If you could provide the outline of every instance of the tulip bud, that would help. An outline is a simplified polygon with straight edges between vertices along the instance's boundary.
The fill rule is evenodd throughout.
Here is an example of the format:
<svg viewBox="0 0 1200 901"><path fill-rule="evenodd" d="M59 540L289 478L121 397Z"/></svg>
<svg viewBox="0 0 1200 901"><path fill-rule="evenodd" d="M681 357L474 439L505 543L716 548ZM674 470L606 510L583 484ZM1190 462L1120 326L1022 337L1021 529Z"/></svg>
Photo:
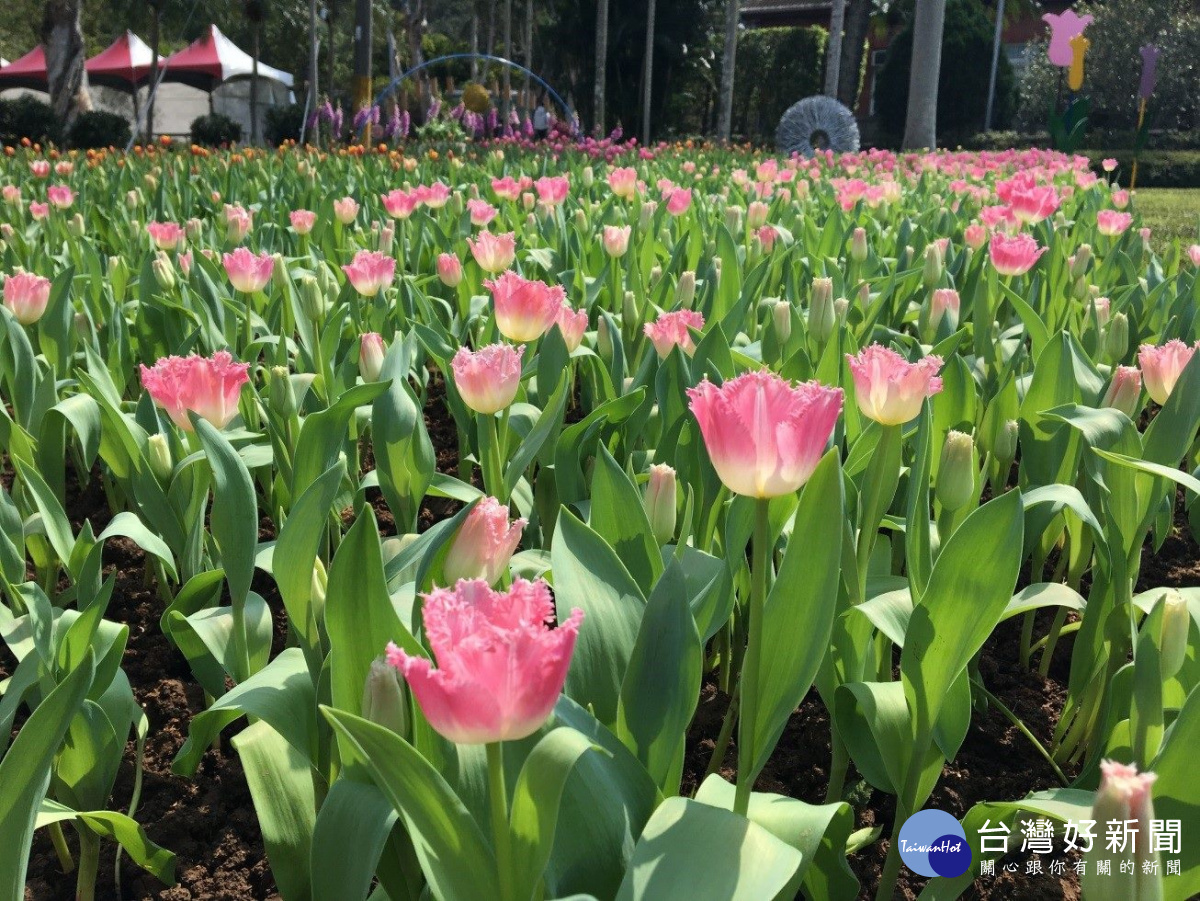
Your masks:
<svg viewBox="0 0 1200 901"><path fill-rule="evenodd" d="M1139 407L1142 379L1141 372L1137 367L1125 366L1116 366L1113 371L1113 377L1101 403L1101 407L1118 409L1132 419L1136 414Z"/></svg>
<svg viewBox="0 0 1200 901"><path fill-rule="evenodd" d="M954 430L950 430L943 445L940 464L935 489L936 496L945 511L953 512L960 509L970 502L974 495L976 473L976 459L974 442L971 435Z"/></svg>
<svg viewBox="0 0 1200 901"><path fill-rule="evenodd" d="M364 382L371 383L379 380L387 350L386 344L378 333L371 332L362 335L360 341L359 368L360 374Z"/></svg>
<svg viewBox="0 0 1200 901"><path fill-rule="evenodd" d="M365 683L362 705L363 717L402 736L407 736L409 731L409 712L406 688L402 683L397 670L380 657L371 663Z"/></svg>
<svg viewBox="0 0 1200 901"><path fill-rule="evenodd" d="M1152 773L1138 773L1136 766L1105 760L1100 763L1101 781L1095 795L1091 817L1101 831L1083 857L1086 865L1082 878L1083 896L1092 901L1156 901L1163 897L1158 852L1151 848L1151 822L1154 818L1151 786L1157 777ZM1118 853L1104 839L1110 823L1115 823L1124 845ZM1120 865L1128 860L1133 866L1127 871ZM1100 872L1101 863L1107 864L1107 872Z"/></svg>
<svg viewBox="0 0 1200 901"><path fill-rule="evenodd" d="M273 254L273 266L271 275L271 279L276 290L282 293L288 291L290 287L290 281L288 273L286 260L280 252Z"/></svg>
<svg viewBox="0 0 1200 901"><path fill-rule="evenodd" d="M1179 673L1186 659L1191 618L1186 600L1175 588L1169 588L1162 599L1163 607L1159 640L1160 664L1161 677L1164 682L1172 678Z"/></svg>
<svg viewBox="0 0 1200 901"><path fill-rule="evenodd" d="M676 471L667 464L655 464L650 467L650 473L643 497L644 507L651 526L652 533L660 545L668 543L674 538L676 524L677 502Z"/></svg>
<svg viewBox="0 0 1200 901"><path fill-rule="evenodd" d="M461 216L465 208L465 202L461 192L456 192L450 195L447 205L452 218L457 218Z"/></svg>
<svg viewBox="0 0 1200 901"><path fill-rule="evenodd" d="M1010 464L1016 457L1019 435L1019 426L1016 420L1006 420L1000 427L994 441L993 454L1000 462Z"/></svg>
<svg viewBox="0 0 1200 901"><path fill-rule="evenodd" d="M842 297L834 300L833 307L835 322L837 326L844 326L846 322L850 303L848 299Z"/></svg>
<svg viewBox="0 0 1200 901"><path fill-rule="evenodd" d="M175 277L171 261L163 251L157 251L151 263L152 273L159 288L164 291L170 291L175 285Z"/></svg>
<svg viewBox="0 0 1200 901"><path fill-rule="evenodd" d="M936 244L928 244L925 249L924 256L923 283L926 288L932 288L941 279L943 268L942 254Z"/></svg>
<svg viewBox="0 0 1200 901"><path fill-rule="evenodd" d="M625 291L623 295L622 308L623 323L635 323L640 322L641 318L640 312L637 305L636 297L633 291Z"/></svg>
<svg viewBox="0 0 1200 901"><path fill-rule="evenodd" d="M393 246L395 234L395 227L391 222L387 222L381 228L379 232L378 251L385 254L390 254Z"/></svg>
<svg viewBox="0 0 1200 901"><path fill-rule="evenodd" d="M791 304L786 301L779 300L774 303L771 312L775 333L780 344L786 344L790 337L792 329Z"/></svg>
<svg viewBox="0 0 1200 901"><path fill-rule="evenodd" d="M919 316L919 326L922 338L932 344L942 321L946 319L951 332L957 327L960 307L960 297L956 290L949 288L941 288L933 291L928 301L922 306Z"/></svg>
<svg viewBox="0 0 1200 901"><path fill-rule="evenodd" d="M161 434L155 433L148 437L146 454L152 473L161 483L165 483L170 479L174 466L172 455L167 439Z"/></svg>
<svg viewBox="0 0 1200 901"><path fill-rule="evenodd" d="M1112 315L1105 336L1105 351L1109 358L1115 361L1123 360L1128 351L1129 343L1129 326L1127 314L1121 312Z"/></svg>
<svg viewBox="0 0 1200 901"><path fill-rule="evenodd" d="M613 359L614 348L608 325L608 321L605 317L600 317L597 326L597 350L602 359L608 362Z"/></svg>
<svg viewBox="0 0 1200 901"><path fill-rule="evenodd" d="M534 209L536 201L535 195L530 192L524 192L521 196L522 205L525 212L530 212Z"/></svg>
<svg viewBox="0 0 1200 901"><path fill-rule="evenodd" d="M68 220L67 225L68 233L73 237L80 238L84 236L86 229L82 214L76 213Z"/></svg>
<svg viewBox="0 0 1200 901"><path fill-rule="evenodd" d="M591 188L593 185L595 180L593 167L589 166L585 166L582 172L582 183L584 188Z"/></svg>
<svg viewBox="0 0 1200 901"><path fill-rule="evenodd" d="M73 326L77 336L85 342L89 340L94 331L87 314L80 312L76 312L73 318Z"/></svg>
<svg viewBox="0 0 1200 901"><path fill-rule="evenodd" d="M443 284L452 288L456 287L461 283L463 276L463 269L462 264L458 257L451 253L442 253L437 259L437 269L439 277Z"/></svg>
<svg viewBox="0 0 1200 901"><path fill-rule="evenodd" d="M282 417L289 418L296 414L298 408L294 390L291 382L289 370L282 366L275 366L270 369L269 384L269 400L272 410Z"/></svg>
<svg viewBox="0 0 1200 901"><path fill-rule="evenodd" d="M662 267L660 265L656 265L651 268L649 279L649 286L653 286L657 284L662 277L663 273Z"/></svg>
<svg viewBox="0 0 1200 901"><path fill-rule="evenodd" d="M131 209L136 209L141 202L140 195L137 189L131 189L126 192L125 199L127 208Z"/></svg>
<svg viewBox="0 0 1200 901"><path fill-rule="evenodd" d="M731 234L738 234L741 228L742 214L742 209L736 206L726 207L725 214L725 225Z"/></svg>
<svg viewBox="0 0 1200 901"><path fill-rule="evenodd" d="M690 308L694 300L696 287L696 275L694 271L689 270L682 273L679 278L676 289L676 301L678 307L685 308Z"/></svg>
<svg viewBox="0 0 1200 901"><path fill-rule="evenodd" d="M526 218L525 223L525 231L536 231L537 227L537 220L533 213L529 213Z"/></svg>
<svg viewBox="0 0 1200 901"><path fill-rule="evenodd" d="M314 557L310 587L311 604L318 621L324 621L324 610L327 593L327 584L328 580L326 568L319 557ZM345 460L344 454L339 459Z"/></svg>
<svg viewBox="0 0 1200 901"><path fill-rule="evenodd" d="M1092 248L1089 244L1084 243L1078 247L1072 259L1071 270L1071 276L1077 279L1082 278L1087 272L1089 268L1093 257Z"/></svg>
<svg viewBox="0 0 1200 901"><path fill-rule="evenodd" d="M862 263L867 259L869 251L865 228L858 227L854 230L851 242L850 255L852 260L858 263Z"/></svg>
<svg viewBox="0 0 1200 901"><path fill-rule="evenodd" d="M814 278L808 313L808 330L820 344L824 344L829 338L833 331L835 320L835 312L833 308L833 283L831 278Z"/></svg>
<svg viewBox="0 0 1200 901"><path fill-rule="evenodd" d="M641 204L639 212L639 231L643 232L649 229L655 212L657 208L656 202L652 201L647 201Z"/></svg>
<svg viewBox="0 0 1200 901"><path fill-rule="evenodd" d="M319 321L325 313L325 297L317 278L310 276L303 276L299 282L299 294L301 307L306 317L313 322Z"/></svg>
<svg viewBox="0 0 1200 901"><path fill-rule="evenodd" d="M766 203L760 201L756 201L749 204L747 211L746 221L747 227L753 230L758 228L765 224L769 214L769 208Z"/></svg>
<svg viewBox="0 0 1200 901"><path fill-rule="evenodd" d="M582 209L576 209L574 213L574 224L577 230L581 233L587 232L588 228L588 224L586 215Z"/></svg>

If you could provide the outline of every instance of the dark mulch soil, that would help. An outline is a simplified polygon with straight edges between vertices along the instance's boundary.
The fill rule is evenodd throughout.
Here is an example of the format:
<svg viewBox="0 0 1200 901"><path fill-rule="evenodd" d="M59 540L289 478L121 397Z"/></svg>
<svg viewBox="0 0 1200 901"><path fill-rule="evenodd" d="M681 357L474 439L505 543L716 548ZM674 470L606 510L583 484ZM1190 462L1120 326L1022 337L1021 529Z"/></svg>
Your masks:
<svg viewBox="0 0 1200 901"><path fill-rule="evenodd" d="M97 897L102 901L266 901L278 898L239 761L224 734L219 750L209 749L193 779L172 775L171 762L184 741L190 719L204 708L204 699L181 654L169 644L157 624L163 608L152 582L144 577L141 551L120 539L106 550L106 573L117 573L117 585L107 617L131 626L124 668L150 721L142 798L136 817L153 840L177 854L177 886L166 888L125 860L121 867L121 892L116 891L113 846L104 846ZM960 817L979 800L1016 798L1059 783L1037 750L995 708L976 713L960 754L947 768L927 805ZM1071 638L1061 641L1048 679L1018 666L1019 621L998 628L984 649L980 669L986 685L1047 745L1064 700ZM822 803L829 766L829 724L826 710L813 691L794 714L756 788ZM851 766L846 783L859 828L881 826L883 837L849 859L864 888L860 897L870 899L885 859L895 799L868 786ZM1025 875L1025 860L1015 853L996 866L997 876L980 879L966 898L1006 901L1080 898L1074 876ZM1160 552L1145 555L1139 589L1157 585L1200 585L1200 553L1181 514ZM728 701L711 680L705 686L688 739L682 793L693 793L707 767ZM74 895L74 878L63 874L44 829L35 838L26 893L26 901L69 901ZM442 472L456 474L459 456L455 426L443 410L441 374L434 374L425 418ZM88 517L97 533L110 517L98 479L67 485L74 527ZM276 612L276 647L282 646L287 625L271 578L258 572L254 586ZM133 783L134 744L130 743L118 779L112 807L127 811ZM432 498L420 514L421 530L453 513L456 503ZM385 536L397 533L395 521L376 489L367 494ZM897 898L914 899L925 881L903 868ZM729 781L735 778L736 752L732 744L719 770ZM12 672L13 659L0 647L0 679ZM273 538L271 522L263 519L260 538ZM364 444L363 467L371 470L374 462ZM1038 621L1038 635L1050 625L1048 615ZM1017 863L1016 873L1003 872L1004 863ZM1044 871L1052 858L1042 858Z"/></svg>

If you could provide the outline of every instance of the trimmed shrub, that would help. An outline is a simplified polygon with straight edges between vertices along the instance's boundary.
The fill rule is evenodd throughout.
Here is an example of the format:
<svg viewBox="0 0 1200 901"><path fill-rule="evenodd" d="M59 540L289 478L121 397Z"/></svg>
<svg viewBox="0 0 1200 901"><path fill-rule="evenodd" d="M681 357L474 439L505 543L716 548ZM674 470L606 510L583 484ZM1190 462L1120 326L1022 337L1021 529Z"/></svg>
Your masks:
<svg viewBox="0 0 1200 901"><path fill-rule="evenodd" d="M67 135L68 144L73 147L83 149L110 147L122 149L127 145L131 136L130 125L124 116L110 112L93 110L80 114L71 125Z"/></svg>
<svg viewBox="0 0 1200 901"><path fill-rule="evenodd" d="M771 142L782 114L795 102L808 96L822 93L827 32L820 28L780 27L749 30L740 37L737 50L733 100L732 131L737 134Z"/></svg>
<svg viewBox="0 0 1200 901"><path fill-rule="evenodd" d="M242 129L240 125L229 117L219 113L212 113L198 118L191 123L191 142L198 145L214 147L236 143L242 139Z"/></svg>
<svg viewBox="0 0 1200 901"><path fill-rule="evenodd" d="M939 136L964 135L982 129L986 110L994 27L981 5L973 0L948 0L946 7L938 92L937 125ZM913 23L911 18L888 46L887 57L878 82L875 104L884 130L897 137L903 134L907 110L913 42ZM1016 99L1014 76L1006 56L1001 53L998 64L993 126L1000 128L1007 127L1013 115Z"/></svg>
<svg viewBox="0 0 1200 901"><path fill-rule="evenodd" d="M264 136L268 143L277 146L287 141L298 141L303 123L304 109L299 103L267 107L264 118Z"/></svg>
<svg viewBox="0 0 1200 901"><path fill-rule="evenodd" d="M0 100L0 143L12 145L18 144L23 138L42 143L62 143L62 127L51 106L27 94L12 100Z"/></svg>

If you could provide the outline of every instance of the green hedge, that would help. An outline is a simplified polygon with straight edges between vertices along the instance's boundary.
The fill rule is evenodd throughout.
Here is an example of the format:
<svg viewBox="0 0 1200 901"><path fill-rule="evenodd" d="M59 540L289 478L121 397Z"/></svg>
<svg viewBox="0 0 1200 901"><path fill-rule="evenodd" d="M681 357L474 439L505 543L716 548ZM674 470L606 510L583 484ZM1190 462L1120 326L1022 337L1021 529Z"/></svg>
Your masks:
<svg viewBox="0 0 1200 901"><path fill-rule="evenodd" d="M1137 187L1184 188L1200 188L1200 150L1176 151L1146 150L1139 156ZM1119 165L1118 179L1122 185L1128 185L1133 157L1132 150L1101 149L1081 151L1092 161L1094 167L1098 169L1102 160L1108 158L1115 158Z"/></svg>
<svg viewBox="0 0 1200 901"><path fill-rule="evenodd" d="M827 31L821 28L780 27L749 30L740 36L737 49L733 104L732 130L735 134L770 143L781 116L794 103L808 96L822 92Z"/></svg>

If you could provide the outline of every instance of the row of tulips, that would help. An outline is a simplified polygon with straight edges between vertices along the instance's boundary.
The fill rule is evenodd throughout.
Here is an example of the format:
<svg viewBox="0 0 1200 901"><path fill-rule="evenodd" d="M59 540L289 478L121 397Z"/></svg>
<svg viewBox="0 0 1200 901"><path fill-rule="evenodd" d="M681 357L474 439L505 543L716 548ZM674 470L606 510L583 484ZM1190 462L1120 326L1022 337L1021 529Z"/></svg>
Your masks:
<svg viewBox="0 0 1200 901"><path fill-rule="evenodd" d="M230 726L282 897L436 899L848 898L861 889L846 859L878 836L855 830L848 774L896 797L896 818L876 898L891 899L901 865L894 841L905 818L925 805L979 710L1004 704L985 685L978 657L1002 621L1021 621L1020 663L1032 669L1069 656L1068 699L1048 747L1021 728L1062 781L1021 798L990 798L963 818L975 860L964 876L930 880L922 898L957 898L989 857L976 832L983 820L1194 819L1200 797L1186 757L1200 727L1199 593L1140 583L1143 548L1157 549L1180 518L1197 527L1200 246L1159 247L1136 223L1136 198L1065 155L1043 152L821 155L784 161L743 150L660 146L605 164L586 154L489 149L468 158L285 150L57 157L21 150L0 161L0 271L6 272L0 328L0 441L14 474L0 498L0 635L16 662L0 693L0 899L21 897L32 832L45 827L84 899L95 897L99 848L115 840L132 862L170 883L175 859L110 797L126 741L151 729L120 666L129 625L106 618L116 581L104 571L106 541L119 536L139 546L162 603L160 626L207 696L174 765L186 777ZM828 790L822 805L754 790L794 710L813 689L830 714ZM691 797L681 797L686 736L706 679L730 699L711 765ZM1200 858L1185 850L1179 874L1088 881L1088 898L1185 898L1200 890ZM112 517L73 528L68 475L100 484ZM272 654L272 615L287 619L287 648ZM1133 843L1140 860L1155 860L1146 829ZM736 748L736 779L718 775L729 748ZM1121 868L1099 843L1088 862Z"/></svg>

